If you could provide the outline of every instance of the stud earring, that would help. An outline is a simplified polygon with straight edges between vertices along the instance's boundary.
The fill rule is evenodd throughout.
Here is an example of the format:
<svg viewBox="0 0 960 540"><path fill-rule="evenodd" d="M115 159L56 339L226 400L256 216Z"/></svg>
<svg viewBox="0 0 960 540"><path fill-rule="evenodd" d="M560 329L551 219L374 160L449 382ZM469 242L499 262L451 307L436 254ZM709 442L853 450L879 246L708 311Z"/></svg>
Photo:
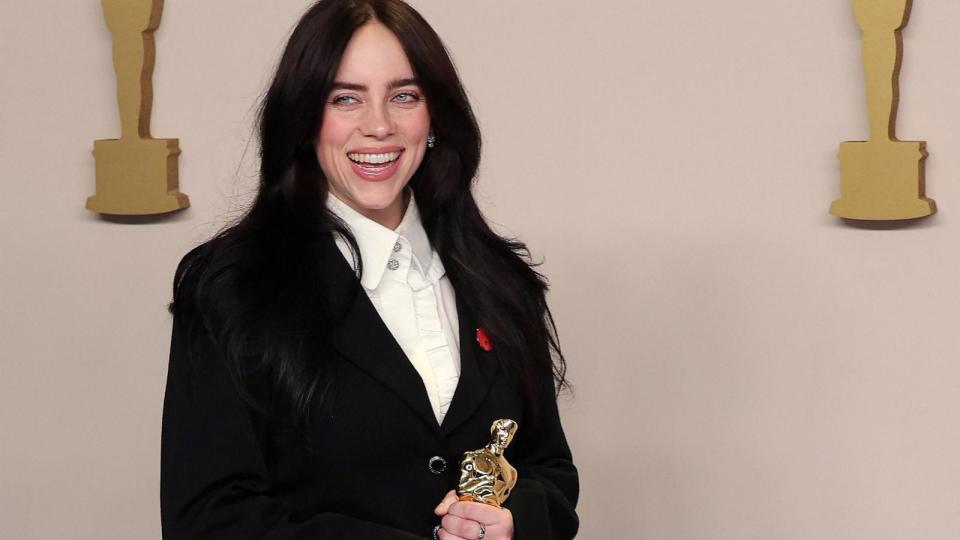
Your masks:
<svg viewBox="0 0 960 540"><path fill-rule="evenodd" d="M437 140L436 136L432 133L430 134L429 134L426 141L427 143L427 147L429 148L433 148L436 146Z"/></svg>

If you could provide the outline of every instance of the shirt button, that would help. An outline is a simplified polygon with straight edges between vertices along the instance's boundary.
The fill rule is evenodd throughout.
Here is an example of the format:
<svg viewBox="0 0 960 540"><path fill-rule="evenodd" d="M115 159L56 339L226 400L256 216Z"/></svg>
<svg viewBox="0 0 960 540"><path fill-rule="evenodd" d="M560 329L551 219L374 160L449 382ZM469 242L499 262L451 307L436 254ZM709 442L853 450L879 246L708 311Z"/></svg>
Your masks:
<svg viewBox="0 0 960 540"><path fill-rule="evenodd" d="M396 270L399 268L400 264L398 260L394 259L390 259L387 264L387 268L392 271Z"/></svg>
<svg viewBox="0 0 960 540"><path fill-rule="evenodd" d="M438 475L442 473L446 470L446 461L443 457L435 456L430 458L428 465L429 470L434 474Z"/></svg>
<svg viewBox="0 0 960 540"><path fill-rule="evenodd" d="M401 251L402 247L401 243L399 241L394 244L393 249L394 252L398 252Z"/></svg>

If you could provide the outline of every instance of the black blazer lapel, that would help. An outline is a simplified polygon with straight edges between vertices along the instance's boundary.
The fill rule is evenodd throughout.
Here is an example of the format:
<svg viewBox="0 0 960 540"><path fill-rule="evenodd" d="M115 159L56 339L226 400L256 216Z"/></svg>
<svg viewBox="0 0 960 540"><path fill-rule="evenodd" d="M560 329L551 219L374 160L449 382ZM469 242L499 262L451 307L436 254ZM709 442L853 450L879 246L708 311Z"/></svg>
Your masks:
<svg viewBox="0 0 960 540"><path fill-rule="evenodd" d="M346 308L343 320L332 332L332 341L337 350L347 359L396 394L433 430L440 429L421 378L382 320L360 284L355 273L340 252L332 239L323 254L327 276L336 291L346 293Z"/></svg>
<svg viewBox="0 0 960 540"><path fill-rule="evenodd" d="M447 435L468 419L484 401L493 383L497 367L497 361L494 351L485 351L479 345L477 339L478 324L475 317L463 304L459 296L457 296L457 303L459 326L460 356L461 371L454 397L441 426L442 434Z"/></svg>

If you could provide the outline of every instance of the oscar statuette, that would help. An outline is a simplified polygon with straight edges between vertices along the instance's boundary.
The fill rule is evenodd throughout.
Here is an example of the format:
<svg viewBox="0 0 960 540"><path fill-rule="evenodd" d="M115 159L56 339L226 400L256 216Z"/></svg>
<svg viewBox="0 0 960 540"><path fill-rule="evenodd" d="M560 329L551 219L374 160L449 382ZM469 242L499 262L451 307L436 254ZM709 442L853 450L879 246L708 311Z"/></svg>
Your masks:
<svg viewBox="0 0 960 540"><path fill-rule="evenodd" d="M508 419L498 419L491 425L491 440L489 444L478 450L465 452L460 462L460 476L457 492L459 500L477 502L499 507L506 501L517 481L517 470L507 462L503 454L513 438L518 426L515 421Z"/></svg>
<svg viewBox="0 0 960 540"><path fill-rule="evenodd" d="M838 217L857 220L903 220L921 218L936 212L936 203L925 195L924 161L927 155L925 141L900 141L895 136L898 96L898 83L902 51L901 29L907 24L912 0L852 0L857 22L863 33L862 58L866 81L867 105L870 135L868 140L843 142L840 146L841 176L841 197L833 202L829 212Z"/></svg>
<svg viewBox="0 0 960 540"><path fill-rule="evenodd" d="M102 0L103 13L113 36L113 57L117 80L117 97L121 127L121 138L94 141L94 153L96 168L96 193L87 199L86 208L102 214L121 215L146 215L161 214L183 209L189 206L189 198L178 190L178 160L180 152L178 139L157 139L150 136L150 125L153 96L152 77L156 52L153 34L159 25L163 6L163 0Z"/></svg>

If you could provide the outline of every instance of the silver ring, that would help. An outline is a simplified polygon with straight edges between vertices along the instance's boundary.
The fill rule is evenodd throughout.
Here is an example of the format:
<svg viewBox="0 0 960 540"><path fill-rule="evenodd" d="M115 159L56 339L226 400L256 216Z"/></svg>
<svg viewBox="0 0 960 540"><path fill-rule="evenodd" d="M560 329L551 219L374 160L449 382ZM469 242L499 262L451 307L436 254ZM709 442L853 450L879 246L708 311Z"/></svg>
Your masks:
<svg viewBox="0 0 960 540"><path fill-rule="evenodd" d="M485 537L486 532L484 524L480 523L478 523L480 527L480 532L476 540L483 540Z"/></svg>

